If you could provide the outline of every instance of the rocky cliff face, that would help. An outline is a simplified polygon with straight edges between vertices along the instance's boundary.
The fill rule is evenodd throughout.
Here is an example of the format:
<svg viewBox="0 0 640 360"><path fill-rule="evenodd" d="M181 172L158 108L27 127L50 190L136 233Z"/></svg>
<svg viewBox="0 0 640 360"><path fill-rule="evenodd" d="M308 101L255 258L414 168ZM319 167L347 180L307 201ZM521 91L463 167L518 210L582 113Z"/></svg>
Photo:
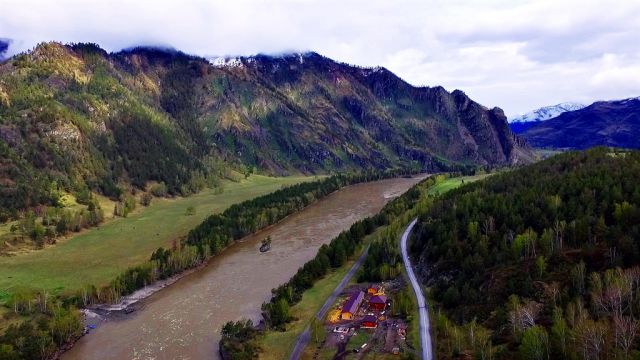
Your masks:
<svg viewBox="0 0 640 360"><path fill-rule="evenodd" d="M265 136L260 139L266 144L273 144L269 137L274 134L270 122L280 122L280 127L297 129L298 134L309 134L309 137L290 136L291 143L281 144L276 147L292 147L302 154L302 159L315 159L302 167L343 166L354 162L360 166L385 166L401 162L414 162L423 167L434 166L438 159L466 164L505 165L531 161L531 154L526 144L511 133L503 113L498 109L489 110L474 102L460 91L449 93L442 88L414 87L384 68L365 69L338 63L314 53L308 53L276 57L261 56L233 59L215 67L227 74L231 86L238 87L237 81L252 83L263 90L258 97L249 95L249 110L267 105L271 110L266 116L271 121L260 121L261 114L242 112L242 123L250 124L249 128ZM321 156L317 157L297 141L303 140ZM332 135L328 138L317 138L314 134Z"/></svg>

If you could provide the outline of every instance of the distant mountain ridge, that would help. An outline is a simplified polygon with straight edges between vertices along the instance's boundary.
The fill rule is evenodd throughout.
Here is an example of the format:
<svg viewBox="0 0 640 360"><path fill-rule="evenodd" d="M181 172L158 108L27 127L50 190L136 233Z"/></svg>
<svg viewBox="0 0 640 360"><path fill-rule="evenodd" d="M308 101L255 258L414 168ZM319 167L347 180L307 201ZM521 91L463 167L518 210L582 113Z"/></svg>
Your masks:
<svg viewBox="0 0 640 360"><path fill-rule="evenodd" d="M518 116L509 120L510 123L526 122L537 121L541 121L548 120L557 116L565 112L578 110L588 106L580 103L570 102L566 102L550 106L543 107L530 112L523 115Z"/></svg>
<svg viewBox="0 0 640 360"><path fill-rule="evenodd" d="M51 189L62 188L73 193L88 188L113 197L130 187L143 188L150 182L164 182L170 193L188 193L200 187L206 179L232 168L245 172L254 169L267 174L313 173L373 168L406 167L428 171L436 171L462 165L501 166L531 162L533 155L527 144L511 132L501 108L487 109L457 90L450 93L441 87L414 87L384 68L363 68L337 62L313 52L275 56L260 55L216 60L192 56L173 50L149 48L133 48L110 54L94 44L63 45L58 43L45 43L0 64L0 189L2 209L21 208L51 201Z"/></svg>
<svg viewBox="0 0 640 360"><path fill-rule="evenodd" d="M550 120L534 123L527 129L520 134L524 138L534 147L547 148L576 149L584 149L596 146L605 146L636 149L640 148L640 97L611 101L600 101L581 109L564 113Z"/></svg>
<svg viewBox="0 0 640 360"><path fill-rule="evenodd" d="M584 108L587 105L573 102L567 102L549 106L543 107L513 118L508 120L511 128L514 133L518 134L531 127L533 123L544 121L554 118L565 112L574 111Z"/></svg>

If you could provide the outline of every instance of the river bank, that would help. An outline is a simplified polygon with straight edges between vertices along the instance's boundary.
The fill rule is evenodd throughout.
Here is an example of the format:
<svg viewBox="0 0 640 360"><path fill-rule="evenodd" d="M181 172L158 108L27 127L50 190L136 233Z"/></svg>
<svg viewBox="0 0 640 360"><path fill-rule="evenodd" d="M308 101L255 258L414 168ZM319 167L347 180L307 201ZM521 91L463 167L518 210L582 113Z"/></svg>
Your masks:
<svg viewBox="0 0 640 360"><path fill-rule="evenodd" d="M334 193L275 225L241 240L213 259L199 271L193 271L164 286L158 285L154 289L136 294L129 305L139 309L129 314L115 311L105 320L88 319L98 325L69 351L63 355L62 359L77 359L96 358L111 359L122 358L139 359L152 357L192 359L217 357L217 346L220 328L226 321L247 318L258 322L260 318L260 305L271 297L271 289L286 281L303 264L314 256L319 246L326 243L357 220L375 214L390 200L389 195L404 192L420 178L406 179L391 179L350 186ZM269 252L261 254L257 251L261 240L270 235L273 240L273 247Z"/></svg>
<svg viewBox="0 0 640 360"><path fill-rule="evenodd" d="M107 316L113 312L122 312L129 313L138 309L132 308L132 306L145 299L157 292L171 285L182 278L207 266L213 258L212 256L201 264L178 273L165 279L159 280L153 283L135 291L131 294L122 297L118 303L112 304L97 304L88 306L81 310L85 312L90 312L98 315ZM220 254L224 253L229 248L240 242L261 232L265 232L271 228L278 225L297 213L294 213L283 218L277 222L266 227L242 239L234 241L221 250ZM306 207L301 210L302 211L308 207L315 204L323 199L318 199ZM385 199L397 196L385 194ZM329 196L343 189L339 189L328 195ZM128 310L134 310L129 312Z"/></svg>
<svg viewBox="0 0 640 360"><path fill-rule="evenodd" d="M144 263L158 247L171 247L174 240L184 236L211 214L223 212L232 205L274 192L284 187L312 180L315 177L296 177L274 178L256 175L237 183L233 182L225 183L224 193L217 193L211 188L188 197L172 199L154 199L150 206L130 214L127 218L119 218L106 222L99 227L84 231L51 247L11 257L0 257L0 274L6 275L0 278L0 304L8 301L11 294L10 289L28 288L40 291L45 290L53 295L73 294L90 284L98 286L107 284L118 276L124 269ZM192 206L195 210L195 215L186 215L186 209Z"/></svg>

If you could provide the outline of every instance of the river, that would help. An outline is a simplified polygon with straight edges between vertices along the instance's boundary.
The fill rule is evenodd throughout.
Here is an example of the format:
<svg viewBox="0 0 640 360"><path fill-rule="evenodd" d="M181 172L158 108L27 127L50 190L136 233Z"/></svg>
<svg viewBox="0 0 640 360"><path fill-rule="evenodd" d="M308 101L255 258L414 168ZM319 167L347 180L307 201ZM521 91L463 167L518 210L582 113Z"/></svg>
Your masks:
<svg viewBox="0 0 640 360"><path fill-rule="evenodd" d="M99 323L98 327L80 339L73 348L62 355L64 360L83 359L217 359L221 327L226 321L247 318L258 321L260 317L260 305L270 298L270 290L285 282L306 262L314 257L319 247L329 241L356 221L376 213L390 200L399 195L418 182L419 178L397 178L349 186L338 191L267 229L242 239L211 260L206 267L184 277L175 283L145 299L142 308L131 314ZM262 253L258 251L261 240L269 235L273 239L270 252Z"/></svg>

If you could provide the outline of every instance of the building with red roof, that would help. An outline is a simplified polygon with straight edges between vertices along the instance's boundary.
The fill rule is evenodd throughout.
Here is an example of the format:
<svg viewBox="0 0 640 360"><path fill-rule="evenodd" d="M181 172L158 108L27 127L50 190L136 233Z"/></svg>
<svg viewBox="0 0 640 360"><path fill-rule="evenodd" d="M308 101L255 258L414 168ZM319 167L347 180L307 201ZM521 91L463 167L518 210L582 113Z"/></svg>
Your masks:
<svg viewBox="0 0 640 360"><path fill-rule="evenodd" d="M387 301L387 297L384 295L375 295L374 297L373 295L369 301L369 309L374 310L380 311L385 310Z"/></svg>
<svg viewBox="0 0 640 360"><path fill-rule="evenodd" d="M363 318L362 325L360 325L364 328L376 328L378 324L377 317L373 315L367 315Z"/></svg>

